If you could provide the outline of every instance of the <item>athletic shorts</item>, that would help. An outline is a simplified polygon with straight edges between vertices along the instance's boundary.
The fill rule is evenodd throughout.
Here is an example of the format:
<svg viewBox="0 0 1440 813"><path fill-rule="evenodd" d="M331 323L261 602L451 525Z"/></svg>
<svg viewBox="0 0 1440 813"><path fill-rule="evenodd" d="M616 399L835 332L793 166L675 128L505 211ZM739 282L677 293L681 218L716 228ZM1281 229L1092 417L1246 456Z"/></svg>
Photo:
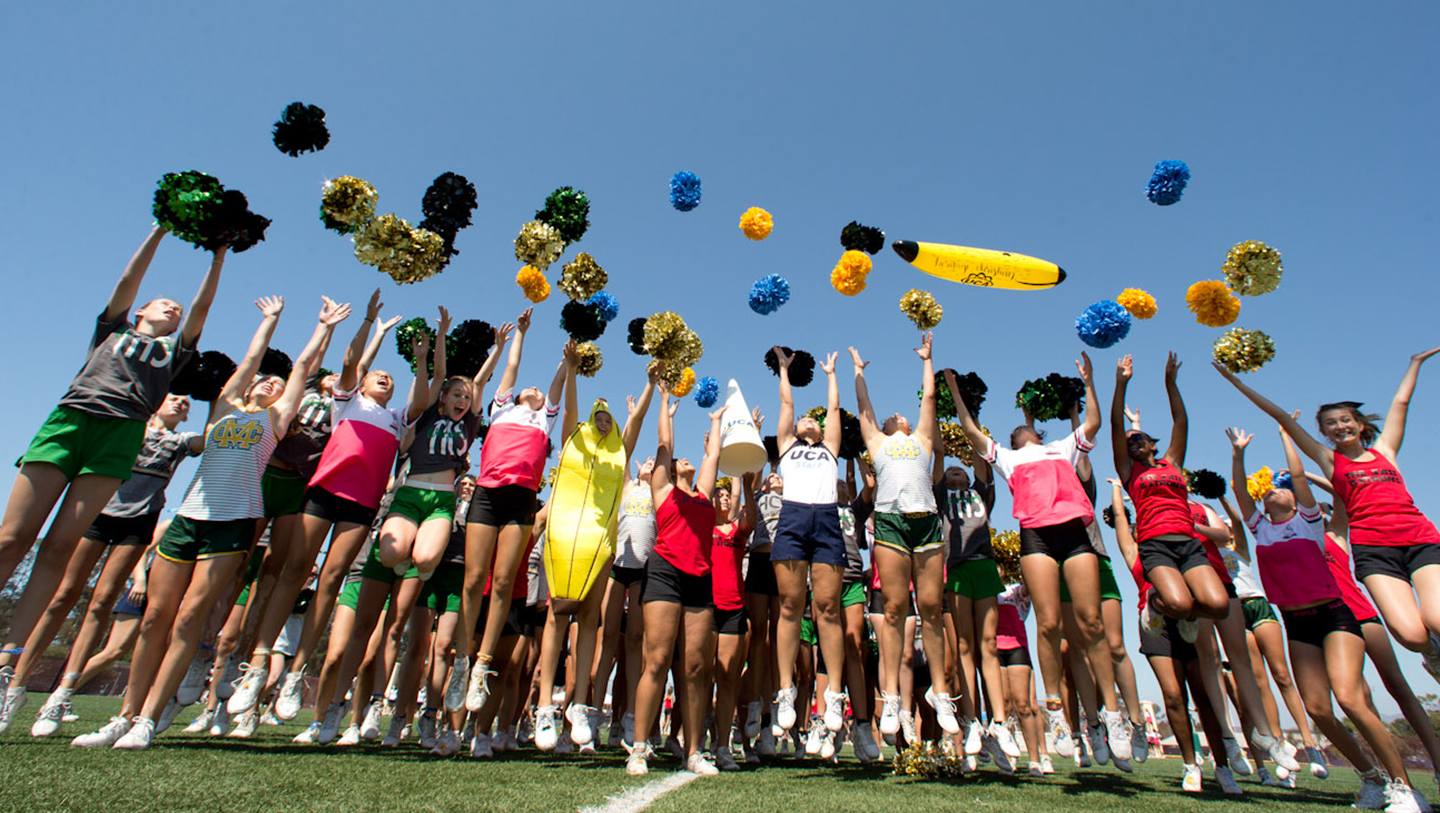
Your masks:
<svg viewBox="0 0 1440 813"><path fill-rule="evenodd" d="M1009 649L998 649L997 654L1000 667L1033 667L1028 649L1024 647L1016 647Z"/></svg>
<svg viewBox="0 0 1440 813"><path fill-rule="evenodd" d="M713 629L716 634L727 635L743 635L749 631L748 612L745 607L732 610L715 609L713 619Z"/></svg>
<svg viewBox="0 0 1440 813"><path fill-rule="evenodd" d="M632 568L617 566L612 566L610 579L622 585L627 588L643 581L645 573L644 568Z"/></svg>
<svg viewBox="0 0 1440 813"><path fill-rule="evenodd" d="M268 464L262 475L262 495L266 519L302 513L305 505L308 478L296 471L282 468Z"/></svg>
<svg viewBox="0 0 1440 813"><path fill-rule="evenodd" d="M1210 565L1201 540L1190 538L1185 540L1164 541L1155 539L1141 541L1138 547L1143 570L1146 574L1158 567L1167 567L1175 569L1183 574L1194 568Z"/></svg>
<svg viewBox="0 0 1440 813"><path fill-rule="evenodd" d="M1273 607L1267 599L1263 597L1244 598L1241 603L1247 629L1253 631L1265 623L1280 623Z"/></svg>
<svg viewBox="0 0 1440 813"><path fill-rule="evenodd" d="M152 541L160 514L155 513L132 517L115 517L101 513L84 534L85 538L104 543L108 546L147 545Z"/></svg>
<svg viewBox="0 0 1440 813"><path fill-rule="evenodd" d="M176 515L158 544L158 555L175 562L192 563L198 560L230 555L244 555L250 550L255 538L256 518L246 518L231 520L198 520Z"/></svg>
<svg viewBox="0 0 1440 813"><path fill-rule="evenodd" d="M422 488L406 484L396 491L388 513L409 518L418 524L422 524L432 519L442 519L453 523L456 501L454 489L436 489Z"/></svg>
<svg viewBox="0 0 1440 813"><path fill-rule="evenodd" d="M1141 644L1140 648L1141 654L1147 657L1162 657L1169 658L1182 662L1196 661L1199 657L1195 645L1184 640L1179 633L1177 621L1166 617L1164 625L1159 634L1153 636L1142 631L1140 634Z"/></svg>
<svg viewBox="0 0 1440 813"><path fill-rule="evenodd" d="M1361 581L1371 575L1384 575L1410 582L1415 572L1422 567L1429 565L1440 565L1440 545L1433 542L1401 546L1358 544L1351 544L1351 550L1356 580Z"/></svg>
<svg viewBox="0 0 1440 813"><path fill-rule="evenodd" d="M771 562L792 561L806 561L843 567L847 562L843 535L841 530L838 509L835 504L813 504L784 501L773 536L773 544L770 556Z"/></svg>
<svg viewBox="0 0 1440 813"><path fill-rule="evenodd" d="M545 621L544 608L539 608L541 612L538 618L527 607L523 598L516 598L510 602L500 634L502 638L530 635L543 628ZM482 637L488 620L491 596L486 594L482 600L474 634Z"/></svg>
<svg viewBox="0 0 1440 813"><path fill-rule="evenodd" d="M818 633L816 625L812 618L802 617L800 621L800 641L805 644L811 645L812 647L818 645Z"/></svg>
<svg viewBox="0 0 1440 813"><path fill-rule="evenodd" d="M499 528L508 525L533 526L537 511L536 491L520 485L508 485L495 487L476 487L468 510L467 523Z"/></svg>
<svg viewBox="0 0 1440 813"><path fill-rule="evenodd" d="M293 658L303 632L304 614L289 616L271 651L283 655L287 658Z"/></svg>
<svg viewBox="0 0 1440 813"><path fill-rule="evenodd" d="M852 606L865 604L867 599L865 585L861 582L852 582L845 585L842 591L841 602L841 607L844 608Z"/></svg>
<svg viewBox="0 0 1440 813"><path fill-rule="evenodd" d="M404 579L414 579L419 577L419 573L412 560L404 574L396 574L393 568L385 567L378 558L378 543L370 546L370 551L363 566L360 574L362 578L370 579L388 584L392 584L396 581Z"/></svg>
<svg viewBox="0 0 1440 813"><path fill-rule="evenodd" d="M1287 636L1291 642L1300 642L1323 648L1325 638L1330 634L1340 632L1353 634L1363 638L1363 632L1359 622L1346 604L1340 599L1334 599L1328 603L1301 610L1280 610Z"/></svg>
<svg viewBox="0 0 1440 813"><path fill-rule="evenodd" d="M771 551L752 551L749 555L749 564L745 576L745 588L747 593L775 597L779 595L777 582L772 563Z"/></svg>
<svg viewBox="0 0 1440 813"><path fill-rule="evenodd" d="M958 562L946 572L945 591L957 594L973 601L996 597L1005 590L994 561L987 558Z"/></svg>
<svg viewBox="0 0 1440 813"><path fill-rule="evenodd" d="M1020 557L1037 554L1047 556L1060 564L1074 556L1094 553L1086 526L1082 519L1076 518L1059 524L1029 528L1021 527L1020 532Z"/></svg>
<svg viewBox="0 0 1440 813"><path fill-rule="evenodd" d="M1114 575L1112 563L1108 556L1100 555L1099 560L1099 570L1101 598L1102 602L1106 600L1123 601ZM1060 576L1059 587L1060 600L1067 603L1072 601L1067 585L1062 572Z"/></svg>
<svg viewBox="0 0 1440 813"><path fill-rule="evenodd" d="M338 605L348 607L353 611L357 607L361 584L359 578L355 579L347 579L338 598Z"/></svg>
<svg viewBox="0 0 1440 813"><path fill-rule="evenodd" d="M434 572L432 576L423 586L420 601L431 610L438 614L460 612L465 575L465 569L463 563L442 562Z"/></svg>
<svg viewBox="0 0 1440 813"><path fill-rule="evenodd" d="M710 574L699 576L683 572L656 552L652 552L646 563L646 575L642 592L642 603L661 602L676 603L685 608L709 608L713 607L712 580Z"/></svg>
<svg viewBox="0 0 1440 813"><path fill-rule="evenodd" d="M1232 581L1222 581L1229 599L1238 599L1238 592Z"/></svg>
<svg viewBox="0 0 1440 813"><path fill-rule="evenodd" d="M31 462L46 463L59 467L69 481L88 473L116 478L123 482L131 478L134 465L143 445L147 421L100 416L66 406L56 406L48 416L19 461L20 465Z"/></svg>
<svg viewBox="0 0 1440 813"><path fill-rule="evenodd" d="M937 513L894 514L876 511L873 515L876 544L912 554L941 548L945 543L941 533L941 520Z"/></svg>
<svg viewBox="0 0 1440 813"><path fill-rule="evenodd" d="M535 637L544 627L548 613L548 606L541 604L530 605L526 604L520 611L520 625L521 635L528 637ZM512 603L512 613L515 607Z"/></svg>
<svg viewBox="0 0 1440 813"><path fill-rule="evenodd" d="M875 588L869 592L869 600L867 610L868 614L883 615L885 611L885 607L883 593L880 588ZM906 617L918 616L918 611L913 594L912 593L906 613Z"/></svg>
<svg viewBox="0 0 1440 813"><path fill-rule="evenodd" d="M378 509L365 506L352 500L338 496L318 486L307 489L303 514L317 517L335 525L344 524L369 526L373 523Z"/></svg>

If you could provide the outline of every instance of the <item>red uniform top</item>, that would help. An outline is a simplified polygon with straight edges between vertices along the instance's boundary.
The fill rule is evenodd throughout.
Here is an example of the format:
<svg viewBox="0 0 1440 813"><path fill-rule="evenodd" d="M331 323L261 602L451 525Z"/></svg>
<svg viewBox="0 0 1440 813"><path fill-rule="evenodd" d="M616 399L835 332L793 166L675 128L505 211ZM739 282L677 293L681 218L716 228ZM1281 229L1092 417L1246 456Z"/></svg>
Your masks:
<svg viewBox="0 0 1440 813"><path fill-rule="evenodd" d="M1345 504L1349 520L1349 541L1353 544L1404 546L1420 544L1440 544L1440 534L1432 523L1416 506L1397 467L1377 451L1370 449L1372 460L1363 462L1352 461L1337 452L1334 456L1333 484L1337 495Z"/></svg>
<svg viewBox="0 0 1440 813"><path fill-rule="evenodd" d="M1144 573L1143 565L1138 555L1130 570L1137 587L1138 596L1137 609L1142 612L1147 604L1148 594L1152 586L1145 578Z"/></svg>
<svg viewBox="0 0 1440 813"><path fill-rule="evenodd" d="M1201 543L1205 551L1207 560L1216 571L1224 584L1232 584L1233 580L1228 568L1215 543L1193 528L1209 524L1209 516L1204 505L1190 501L1189 506L1193 534Z"/></svg>
<svg viewBox="0 0 1440 813"><path fill-rule="evenodd" d="M1164 535L1177 535L1191 536L1195 533L1189 507L1188 486L1184 474L1162 457L1154 467L1138 461L1133 462L1131 475L1126 487L1136 510L1135 537L1138 542Z"/></svg>
<svg viewBox="0 0 1440 813"><path fill-rule="evenodd" d="M715 526L714 508L709 499L698 493L690 496L677 487L672 487L669 495L656 508L657 540L652 553L661 555L665 560L684 573L695 576L705 576L711 572L711 548Z"/></svg>
<svg viewBox="0 0 1440 813"><path fill-rule="evenodd" d="M1364 622L1378 618L1378 612L1361 590L1352 573L1350 557L1345 547L1339 543L1327 532L1325 546L1325 556L1327 564L1339 587L1342 599L1359 621Z"/></svg>
<svg viewBox="0 0 1440 813"><path fill-rule="evenodd" d="M744 607L744 589L741 565L747 547L748 531L742 532L740 523L731 523L729 530L714 529L712 537L712 594L715 607L720 610L734 611Z"/></svg>

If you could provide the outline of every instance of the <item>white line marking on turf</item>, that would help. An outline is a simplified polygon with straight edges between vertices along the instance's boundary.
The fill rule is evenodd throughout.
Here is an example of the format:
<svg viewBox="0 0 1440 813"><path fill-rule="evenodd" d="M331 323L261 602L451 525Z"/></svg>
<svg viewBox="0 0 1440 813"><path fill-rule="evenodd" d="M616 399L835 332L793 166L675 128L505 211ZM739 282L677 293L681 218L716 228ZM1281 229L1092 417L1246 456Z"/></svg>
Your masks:
<svg viewBox="0 0 1440 813"><path fill-rule="evenodd" d="M605 805L582 807L578 813L638 813L648 807L663 795L682 787L698 778L699 774L687 772L677 772L669 776L626 791L609 799Z"/></svg>

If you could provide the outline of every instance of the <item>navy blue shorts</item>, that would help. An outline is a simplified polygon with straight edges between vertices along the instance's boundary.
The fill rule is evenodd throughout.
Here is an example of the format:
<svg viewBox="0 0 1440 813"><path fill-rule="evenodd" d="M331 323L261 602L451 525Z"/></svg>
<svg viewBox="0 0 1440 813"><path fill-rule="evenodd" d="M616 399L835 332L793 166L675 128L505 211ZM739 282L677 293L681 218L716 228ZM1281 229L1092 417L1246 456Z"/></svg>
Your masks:
<svg viewBox="0 0 1440 813"><path fill-rule="evenodd" d="M813 563L845 566L847 561L837 504L813 504L783 501L776 528L773 534L773 545L770 555L771 562L796 561L809 561Z"/></svg>

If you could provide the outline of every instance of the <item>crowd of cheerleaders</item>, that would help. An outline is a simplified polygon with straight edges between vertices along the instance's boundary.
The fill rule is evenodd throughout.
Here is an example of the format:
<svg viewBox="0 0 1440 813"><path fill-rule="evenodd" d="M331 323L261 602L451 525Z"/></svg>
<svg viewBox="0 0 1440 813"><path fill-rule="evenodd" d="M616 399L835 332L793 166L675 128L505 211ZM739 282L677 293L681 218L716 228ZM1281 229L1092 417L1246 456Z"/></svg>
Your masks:
<svg viewBox="0 0 1440 813"><path fill-rule="evenodd" d="M865 455L841 468L836 353L825 358L828 419L795 415L786 354L778 350L780 407L771 469L717 488L722 409L713 413L699 464L675 455L672 400L656 362L621 424L604 399L580 413L572 342L546 390L516 385L530 311L495 331L495 345L474 379L447 376L445 344L416 332L417 375L403 406L390 407L396 380L371 365L388 330L377 290L336 374L316 379L333 332L351 310L327 299L289 378L256 374L285 303L260 299L261 322L242 360L210 407L203 432L178 432L191 404L169 392L172 376L191 358L216 291L226 251L219 249L189 311L168 298L133 304L163 230L156 229L134 255L99 318L85 364L24 454L0 529L0 581L9 579L59 504L0 651L0 731L15 723L33 670L105 557L60 685L40 710L31 735L52 736L68 717L73 693L133 647L122 712L74 746L142 750L209 686L207 709L189 729L250 734L261 715L290 721L301 713L311 652L330 630L309 726L296 741L349 744L380 738L382 710L392 715L386 742L403 742L412 726L435 753L486 756L532 738L539 750L594 749L611 697L610 743L625 746L629 773L645 773L666 717L670 749L688 770L709 775L790 748L831 759L846 736L861 763L878 759L881 744L943 740L962 771L984 760L1013 773L1024 746L1031 776L1050 771L1048 752L1129 768L1150 754L1113 569L1094 506L1105 495L1117 548L1139 591L1140 650L1155 673L1183 761L1183 788L1202 786L1189 705L1195 703L1223 791L1239 794L1235 773L1291 785L1303 761L1317 777L1327 770L1308 720L1363 777L1358 806L1408 812L1426 807L1361 677L1368 656L1438 765L1440 743L1396 662L1390 636L1440 674L1440 534L1415 506L1395 463L1420 366L1435 350L1413 356L1382 427L1351 401L1319 407L1319 441L1292 415L1217 366L1218 372L1280 425L1289 476L1247 485L1244 430L1231 429L1233 502L1220 498L1224 518L1186 493L1187 417L1173 354L1164 370L1173 426L1165 449L1124 406L1132 361L1118 361L1109 421L1116 478L1103 494L1089 457L1103 421L1089 357L1076 362L1086 390L1068 435L1048 443L1028 420L997 444L973 420L951 374L944 376L975 457L972 468L943 465L929 334L917 351L924 390L918 419L876 416L865 383L866 360L850 349ZM1009 484L1020 529L1018 564L993 552L989 527L996 473ZM578 471L584 488L541 502L550 437L562 422L559 475ZM158 524L169 478L186 455L201 459L173 520ZM473 477L469 473L487 382L504 359ZM1304 752L1283 738L1267 673L1298 724ZM658 445L632 459L658 385ZM1044 701L1037 701L1024 620L1033 609ZM1231 728L1227 699L1238 708L1248 749Z"/></svg>

